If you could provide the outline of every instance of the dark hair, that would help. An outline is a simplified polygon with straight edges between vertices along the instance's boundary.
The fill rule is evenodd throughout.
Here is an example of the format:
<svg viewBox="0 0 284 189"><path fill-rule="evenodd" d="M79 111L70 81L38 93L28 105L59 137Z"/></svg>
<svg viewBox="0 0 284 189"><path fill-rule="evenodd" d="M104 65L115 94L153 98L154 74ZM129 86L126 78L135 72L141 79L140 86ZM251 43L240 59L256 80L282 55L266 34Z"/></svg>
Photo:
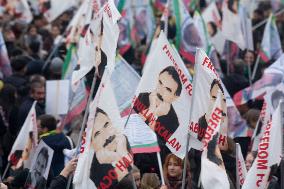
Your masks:
<svg viewBox="0 0 284 189"><path fill-rule="evenodd" d="M11 59L11 66L15 72L21 71L22 70L27 66L29 59L25 56L18 56L16 57Z"/></svg>
<svg viewBox="0 0 284 189"><path fill-rule="evenodd" d="M216 83L219 87L222 93L224 94L224 91L222 86L220 82L216 79L214 79L211 84L210 91L211 92L215 84L216 86Z"/></svg>
<svg viewBox="0 0 284 189"><path fill-rule="evenodd" d="M208 24L210 24L213 30L212 36L216 36L215 35L217 32L217 25L212 21L208 22Z"/></svg>
<svg viewBox="0 0 284 189"><path fill-rule="evenodd" d="M38 154L37 158L37 160L39 156L42 155L43 155L43 156L47 161L45 163L45 167L46 167L48 162L49 156L47 147L42 147Z"/></svg>
<svg viewBox="0 0 284 189"><path fill-rule="evenodd" d="M220 165L223 163L222 159L218 157L215 153L215 149L218 144L217 145L218 135L219 137L218 133L214 135L212 139L208 144L208 147L207 158L211 161L219 166Z"/></svg>
<svg viewBox="0 0 284 189"><path fill-rule="evenodd" d="M42 82L38 81L33 81L30 86L30 89L31 93L34 92L36 88L40 88L45 86Z"/></svg>
<svg viewBox="0 0 284 189"><path fill-rule="evenodd" d="M284 99L284 93L283 92L279 90L275 90L272 94L271 96L271 100L273 108L275 109L276 108L278 104L277 104L275 108L273 102L275 100L277 100Z"/></svg>
<svg viewBox="0 0 284 189"><path fill-rule="evenodd" d="M97 107L95 115L95 118L98 114L99 113L103 114L107 116L108 116L106 112L98 107Z"/></svg>
<svg viewBox="0 0 284 189"><path fill-rule="evenodd" d="M40 42L37 40L32 40L29 44L29 46L30 50L34 53L38 53L40 49Z"/></svg>
<svg viewBox="0 0 284 189"><path fill-rule="evenodd" d="M42 121L41 122L41 128L46 128L49 130L47 131L55 130L57 125L57 121L56 120L52 115L45 114L40 116L39 115L38 120Z"/></svg>
<svg viewBox="0 0 284 189"><path fill-rule="evenodd" d="M182 88L182 85L180 80L179 75L175 68L173 66L169 66L165 68L160 72L160 75L165 72L166 72L170 75L171 75L174 80L178 85L177 89L175 93L176 96L180 96Z"/></svg>

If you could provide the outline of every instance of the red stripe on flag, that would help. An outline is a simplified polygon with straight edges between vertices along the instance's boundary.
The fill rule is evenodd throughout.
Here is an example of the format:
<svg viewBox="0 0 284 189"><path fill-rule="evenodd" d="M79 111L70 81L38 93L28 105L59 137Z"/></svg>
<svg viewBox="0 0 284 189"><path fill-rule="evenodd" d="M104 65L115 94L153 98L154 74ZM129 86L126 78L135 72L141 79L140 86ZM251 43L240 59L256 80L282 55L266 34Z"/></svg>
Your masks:
<svg viewBox="0 0 284 189"><path fill-rule="evenodd" d="M260 58L266 63L270 62L269 61L269 58L267 56L264 52L260 50L259 53Z"/></svg>
<svg viewBox="0 0 284 189"><path fill-rule="evenodd" d="M135 148L131 148L131 149L134 154L139 153L147 153L160 152L160 148L157 146L153 146L155 147L149 147Z"/></svg>
<svg viewBox="0 0 284 189"><path fill-rule="evenodd" d="M242 95L243 91L241 91L243 90L239 91L234 95L233 100L236 106L242 105L243 103L242 104L243 100L243 93Z"/></svg>
<svg viewBox="0 0 284 189"><path fill-rule="evenodd" d="M195 56L191 53L187 52L183 49L181 48L179 52L181 55L183 57L188 61L192 63L193 65L195 62Z"/></svg>
<svg viewBox="0 0 284 189"><path fill-rule="evenodd" d="M124 47L119 48L119 51L120 55L124 55L126 52L131 46L130 44L127 44L123 46Z"/></svg>

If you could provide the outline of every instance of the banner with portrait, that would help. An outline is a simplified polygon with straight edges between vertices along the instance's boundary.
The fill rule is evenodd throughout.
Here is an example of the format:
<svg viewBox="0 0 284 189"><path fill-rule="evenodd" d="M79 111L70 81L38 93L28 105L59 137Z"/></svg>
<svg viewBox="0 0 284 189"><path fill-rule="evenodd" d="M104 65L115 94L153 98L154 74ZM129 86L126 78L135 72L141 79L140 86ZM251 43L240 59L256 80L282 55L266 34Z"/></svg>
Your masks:
<svg viewBox="0 0 284 189"><path fill-rule="evenodd" d="M25 183L25 189L40 189L45 188L47 181L51 164L52 158L53 158L54 150L49 147L43 140L41 140L35 151L35 152L33 156L32 163L27 179Z"/></svg>
<svg viewBox="0 0 284 189"><path fill-rule="evenodd" d="M254 161L252 166L248 172L244 183L242 189L248 189L252 188L259 189L264 189L268 187L271 177L275 172L280 163L282 154L281 149L282 151L282 142L283 138L282 127L281 121L281 117L283 114L283 104L281 104L274 112L271 119L268 122L263 128L264 132L260 139L258 146L258 151L256 159Z"/></svg>
<svg viewBox="0 0 284 189"><path fill-rule="evenodd" d="M191 115L191 121L189 127L190 133L201 141L202 141L208 130L210 125L212 126L217 124L221 119L221 128L220 135L217 141L220 147L227 147L227 121L228 123L227 114L227 107L226 103L225 92L222 85L222 81L220 80L219 76L212 63L206 54L202 49L197 49L195 60L195 76L193 80L193 96L194 94L192 105L194 108ZM212 120L210 114L215 111L213 107L216 100L218 91L221 91L222 95L221 106L222 104L221 115L222 116L214 115L216 117Z"/></svg>
<svg viewBox="0 0 284 189"><path fill-rule="evenodd" d="M133 157L127 137L123 133L123 125L113 91L109 73L105 73L94 101L90 104L90 111L86 131L86 136L81 147L81 154L79 155L79 159L73 182L76 188L84 189L99 188L114 188L131 170L133 162Z"/></svg>
<svg viewBox="0 0 284 189"><path fill-rule="evenodd" d="M79 44L78 55L79 59L78 62L77 67L74 71L72 77L72 85L74 85L81 79L94 67L96 74L100 77L102 77L104 70L106 65L113 68L114 66L117 43L119 34L119 30L117 22L121 15L116 8L114 4L113 0L109 0L100 10L96 17L92 19L91 23L88 23L85 25L82 34L85 33L85 35L80 38Z"/></svg>
<svg viewBox="0 0 284 189"><path fill-rule="evenodd" d="M23 125L13 145L8 158L12 165L14 165L18 168L22 166L24 164L25 167L29 168L30 164L30 157L32 150L34 150L37 145L38 141L38 135L36 117L36 112L35 110L36 102L35 100Z"/></svg>
<svg viewBox="0 0 284 189"><path fill-rule="evenodd" d="M156 44L153 48L153 56L147 57L147 67L145 68L132 103L134 111L141 116L145 123L156 133L161 150L162 151L169 149L173 153L183 158L185 154L185 148L189 119L189 111L191 103L192 87L191 82L187 76L188 74L183 62L179 56L169 43L164 33L161 32Z"/></svg>
<svg viewBox="0 0 284 189"><path fill-rule="evenodd" d="M236 167L237 173L236 171L237 175L236 176L237 180L237 184L241 187L243 184L246 177L247 173L246 165L242 154L241 148L239 143L236 143Z"/></svg>

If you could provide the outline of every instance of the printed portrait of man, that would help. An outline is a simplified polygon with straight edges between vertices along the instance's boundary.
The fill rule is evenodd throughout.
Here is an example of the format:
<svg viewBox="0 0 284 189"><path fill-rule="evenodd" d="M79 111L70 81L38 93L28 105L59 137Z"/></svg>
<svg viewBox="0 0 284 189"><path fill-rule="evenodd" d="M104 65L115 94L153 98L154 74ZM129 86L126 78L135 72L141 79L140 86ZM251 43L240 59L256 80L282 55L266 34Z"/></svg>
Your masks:
<svg viewBox="0 0 284 189"><path fill-rule="evenodd" d="M92 132L91 145L95 152L92 161L90 171L90 178L97 187L101 186L102 182L104 182L104 178L107 177L111 178L111 186L114 186L125 176L131 171L132 165L132 157L130 149L130 146L126 137L120 130L113 126L113 124L107 113L103 110L97 107L95 116L93 129ZM126 164L124 161L123 167L121 163L123 158L127 159ZM108 182L108 186L110 186L110 182ZM121 166L116 166L119 164ZM107 188L113 188L109 187Z"/></svg>
<svg viewBox="0 0 284 189"><path fill-rule="evenodd" d="M134 103L133 109L144 117L144 121L154 130L157 125L164 127L170 134L174 133L179 126L179 122L178 117L172 103L176 101L180 97L182 89L182 84L180 80L179 76L176 70L173 66L168 66L159 73L158 80L157 84L155 89L151 92L140 93ZM147 108L140 113L136 105L140 103ZM162 141L166 142L164 138L158 135L158 138L162 139ZM147 115L153 115L152 118L148 118ZM151 120L151 119L155 118L155 121Z"/></svg>
<svg viewBox="0 0 284 189"><path fill-rule="evenodd" d="M199 123L198 139L201 141L203 138L205 134L208 124L209 118L210 120L211 113L214 107L214 105L216 101L219 89L222 93L222 98L223 98L221 102L222 110L223 111L222 114L221 122L225 122L224 121L227 115L227 112L226 101L223 88L219 81L216 79L214 79L211 84L210 89L210 103L208 106L208 110L203 116L199 118L198 125Z"/></svg>
<svg viewBox="0 0 284 189"><path fill-rule="evenodd" d="M45 188L46 183L46 179L44 177L45 172L48 164L49 158L48 148L44 147L42 147L37 156L35 163L31 169L31 170L29 174L25 185L27 186L24 188L31 189L40 189Z"/></svg>
<svg viewBox="0 0 284 189"><path fill-rule="evenodd" d="M225 167L224 164L220 150L218 146L218 140L219 136L218 133L214 135L212 139L208 144L207 158L212 162L216 164L218 166L224 169L225 171Z"/></svg>

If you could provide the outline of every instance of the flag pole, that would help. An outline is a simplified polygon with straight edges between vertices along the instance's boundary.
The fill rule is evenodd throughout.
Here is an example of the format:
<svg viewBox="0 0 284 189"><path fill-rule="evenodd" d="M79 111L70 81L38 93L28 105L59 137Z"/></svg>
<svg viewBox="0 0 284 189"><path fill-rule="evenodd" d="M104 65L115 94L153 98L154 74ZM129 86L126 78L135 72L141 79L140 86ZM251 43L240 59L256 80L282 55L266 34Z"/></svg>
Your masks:
<svg viewBox="0 0 284 189"><path fill-rule="evenodd" d="M190 136L191 138L189 131L187 131L187 138L186 145L185 156L183 168L182 182L182 186L181 189L185 189L185 184L186 174L187 166L188 156L189 144ZM195 73L195 77L193 79L193 84L192 82L193 88L192 99L192 103L195 99L196 93L196 88L197 74L198 72L196 70L197 64L195 64L195 66L194 70L196 71ZM190 112L189 116L190 120L191 120L193 112L193 108L192 104L190 108Z"/></svg>
<svg viewBox="0 0 284 189"><path fill-rule="evenodd" d="M161 159L160 152L156 152L158 161L159 169L160 172L162 185L165 185L165 182L163 173L163 169Z"/></svg>
<svg viewBox="0 0 284 189"><path fill-rule="evenodd" d="M266 18L266 19L260 22L253 26L252 31L256 30L258 28L267 22L269 18ZM279 11L274 14L274 16L277 16L283 13L284 11L284 9L283 9Z"/></svg>
<svg viewBox="0 0 284 189"><path fill-rule="evenodd" d="M2 176L2 179L3 181L8 171L8 169L9 169L11 164L10 161L9 161L6 167Z"/></svg>
<svg viewBox="0 0 284 189"><path fill-rule="evenodd" d="M254 66L251 78L251 80L254 80L256 73L260 60L260 55L258 55Z"/></svg>
<svg viewBox="0 0 284 189"><path fill-rule="evenodd" d="M236 158L236 189L240 189L240 183L239 185L240 181L238 171L238 160L237 156L239 152L238 151L239 147L238 149L239 143L236 143L236 150L235 148L236 154L235 152L236 156L235 154Z"/></svg>
<svg viewBox="0 0 284 189"><path fill-rule="evenodd" d="M282 129L282 150L281 165L281 188L284 188L284 131L283 133L284 129L284 121L283 123L284 119L283 121L284 115L284 102L282 99L280 102L280 111L281 113L280 118Z"/></svg>
<svg viewBox="0 0 284 189"><path fill-rule="evenodd" d="M126 128L128 122L133 109L133 107L131 107L130 111L127 117L127 119L124 125L124 128Z"/></svg>
<svg viewBox="0 0 284 189"><path fill-rule="evenodd" d="M77 143L75 156L76 158L79 154L79 151L81 144L83 132L86 124L89 111L89 107L93 96L96 82L96 73L94 73L93 82L92 80L91 90L88 99L86 107L86 110L84 114L83 121L80 131ZM101 45L103 33L103 18L102 16L101 25L101 30L100 34L98 47L98 51L95 51L96 55L97 53L101 53ZM69 189L71 184L72 178L72 176L69 176L67 185L66 189ZM101 59L100 60L101 62Z"/></svg>

